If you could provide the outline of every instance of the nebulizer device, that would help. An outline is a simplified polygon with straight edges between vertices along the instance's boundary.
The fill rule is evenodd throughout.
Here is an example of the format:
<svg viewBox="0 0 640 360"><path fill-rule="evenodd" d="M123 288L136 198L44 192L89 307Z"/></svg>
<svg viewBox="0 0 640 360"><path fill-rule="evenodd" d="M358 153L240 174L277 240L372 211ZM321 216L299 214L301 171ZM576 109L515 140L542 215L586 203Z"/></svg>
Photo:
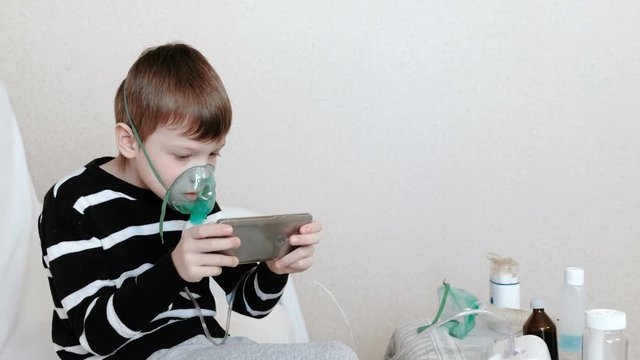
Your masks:
<svg viewBox="0 0 640 360"><path fill-rule="evenodd" d="M406 360L422 358L434 359L499 360L550 360L549 352L543 340L535 336L516 336L508 320L502 315L486 309L475 296L444 281L438 290L439 301L438 310L432 322L417 325L411 324L393 334L398 338L396 344L390 343L385 356L385 360ZM485 316L496 321L502 330L498 341L492 337L477 336L472 333L476 325L476 317L479 315Z"/></svg>

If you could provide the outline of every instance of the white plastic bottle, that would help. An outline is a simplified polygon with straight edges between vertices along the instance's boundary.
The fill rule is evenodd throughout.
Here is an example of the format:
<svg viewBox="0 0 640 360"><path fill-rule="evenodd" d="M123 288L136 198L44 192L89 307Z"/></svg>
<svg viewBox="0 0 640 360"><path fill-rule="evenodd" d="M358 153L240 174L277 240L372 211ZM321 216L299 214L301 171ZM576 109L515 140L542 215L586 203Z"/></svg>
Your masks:
<svg viewBox="0 0 640 360"><path fill-rule="evenodd" d="M606 309L594 309L586 311L586 329L583 338L583 360L627 360L628 354L628 339L624 331L626 327L626 314L622 311Z"/></svg>
<svg viewBox="0 0 640 360"><path fill-rule="evenodd" d="M502 308L520 309L520 292L519 269L519 264L514 260L510 258L504 258L494 253L489 253L488 258L491 261L490 266L490 304Z"/></svg>
<svg viewBox="0 0 640 360"><path fill-rule="evenodd" d="M573 360L574 359L579 360L582 356L582 338L585 328L585 314L587 298L584 283L584 269L576 267L569 267L565 270L562 294L562 304L558 326L559 334L559 351L561 359Z"/></svg>

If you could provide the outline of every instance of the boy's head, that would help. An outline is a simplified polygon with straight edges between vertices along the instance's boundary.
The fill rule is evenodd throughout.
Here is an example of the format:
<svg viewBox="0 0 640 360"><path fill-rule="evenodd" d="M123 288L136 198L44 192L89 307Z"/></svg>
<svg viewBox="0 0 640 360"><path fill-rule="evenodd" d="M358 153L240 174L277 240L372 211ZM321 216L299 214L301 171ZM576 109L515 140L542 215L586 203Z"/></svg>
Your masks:
<svg viewBox="0 0 640 360"><path fill-rule="evenodd" d="M137 178L135 182L151 189L161 197L164 192L164 186L169 186L181 172L192 166L214 163L231 125L231 106L222 82L212 67L200 52L184 44L168 44L145 50L130 69L127 76L118 89L115 99L116 137L120 160ZM154 177L144 156L136 141L127 116L127 111L146 149L164 184L160 184Z"/></svg>

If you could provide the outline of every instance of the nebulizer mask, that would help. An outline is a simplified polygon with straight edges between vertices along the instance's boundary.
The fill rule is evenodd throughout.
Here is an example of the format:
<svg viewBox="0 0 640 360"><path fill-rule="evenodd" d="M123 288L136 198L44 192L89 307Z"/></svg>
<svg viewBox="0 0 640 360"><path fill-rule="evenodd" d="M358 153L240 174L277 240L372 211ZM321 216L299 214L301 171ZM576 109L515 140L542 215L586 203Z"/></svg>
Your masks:
<svg viewBox="0 0 640 360"><path fill-rule="evenodd" d="M165 215L167 205L181 213L186 215L190 215L189 222L193 225L197 225L202 224L215 205L216 196L214 175L215 167L208 163L207 165L195 166L188 169L178 176L173 183L167 190L163 202L160 221L160 236L163 237L163 222Z"/></svg>
<svg viewBox="0 0 640 360"><path fill-rule="evenodd" d="M195 166L188 169L178 176L166 193L164 202L181 213L190 215L190 222L194 224L202 224L204 220L214 207L216 195L214 173L215 169L213 165L208 164L201 166Z"/></svg>
<svg viewBox="0 0 640 360"><path fill-rule="evenodd" d="M417 333L421 333L430 327L437 324L442 318L467 310L479 309L480 303L476 297L462 289L451 286L449 283L443 282L443 285L438 289L438 293L440 301L436 315L430 324L421 326L417 329ZM447 328L450 335L458 339L464 339L475 326L475 314L462 316L462 320L453 319L441 324Z"/></svg>

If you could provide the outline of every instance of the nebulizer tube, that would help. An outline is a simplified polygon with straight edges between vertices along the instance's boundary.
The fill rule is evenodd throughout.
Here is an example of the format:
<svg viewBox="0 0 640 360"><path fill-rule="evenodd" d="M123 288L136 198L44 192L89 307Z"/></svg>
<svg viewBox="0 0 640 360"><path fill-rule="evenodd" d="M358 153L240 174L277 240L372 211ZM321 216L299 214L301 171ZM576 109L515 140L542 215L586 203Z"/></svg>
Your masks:
<svg viewBox="0 0 640 360"><path fill-rule="evenodd" d="M232 308L236 297L237 291L240 285L245 283L247 278L254 272L255 272L258 266L254 266L243 275L233 288L230 296L228 302L229 310L228 308L226 319L226 323L224 329L225 331L222 339L219 343L213 338L209 331L205 321L204 316L200 307L194 296L189 291L188 287L184 287L185 292L194 305L197 313L206 338L214 345L221 345L225 344L229 334L231 316L232 312ZM186 229L187 222L182 230Z"/></svg>
<svg viewBox="0 0 640 360"><path fill-rule="evenodd" d="M350 339L352 344L352 347L355 351L357 348L357 344L349 319L346 314L346 313L340 304L337 298L326 286L322 285L319 281L312 277L306 274L301 273L297 273L294 277L299 277L307 279L313 283L316 286L322 289L329 297L336 306L337 307L343 321L348 330Z"/></svg>

